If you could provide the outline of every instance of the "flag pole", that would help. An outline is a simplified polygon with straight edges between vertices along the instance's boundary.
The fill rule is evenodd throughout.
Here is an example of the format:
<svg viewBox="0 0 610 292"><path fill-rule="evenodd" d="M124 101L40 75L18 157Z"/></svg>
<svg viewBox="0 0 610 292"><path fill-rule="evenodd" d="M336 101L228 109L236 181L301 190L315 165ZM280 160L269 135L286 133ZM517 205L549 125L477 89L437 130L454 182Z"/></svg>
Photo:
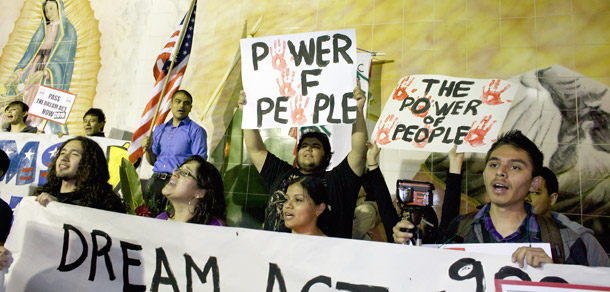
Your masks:
<svg viewBox="0 0 610 292"><path fill-rule="evenodd" d="M194 7L197 0L193 0L192 2L186 18L183 24L179 38L176 47L172 56L172 58L167 74L166 73L164 84L156 107L155 114L151 122L150 128L147 136L151 136L153 131L154 127L162 101L163 101L167 85L169 81L171 73L173 69L176 58L184 37L185 29L189 25Z"/></svg>
<svg viewBox="0 0 610 292"><path fill-rule="evenodd" d="M238 62L241 58L241 54L238 58L234 58L233 62L224 75L219 84L216 88L211 97L211 101L207 103L206 108L202 112L200 116L200 120L204 119L211 107L215 102L219 95L230 74L233 70ZM253 27L251 31L247 36L248 37L252 37L258 32L261 23L263 19L262 15L258 20ZM242 34L242 38L246 36ZM246 29L244 27L244 32Z"/></svg>

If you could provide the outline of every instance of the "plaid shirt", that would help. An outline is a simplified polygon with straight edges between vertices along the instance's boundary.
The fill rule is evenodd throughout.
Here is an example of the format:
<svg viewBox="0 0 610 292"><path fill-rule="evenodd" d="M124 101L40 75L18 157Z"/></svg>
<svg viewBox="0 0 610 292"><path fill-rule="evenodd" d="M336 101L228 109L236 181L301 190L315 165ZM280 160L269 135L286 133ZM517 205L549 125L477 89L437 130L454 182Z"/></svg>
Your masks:
<svg viewBox="0 0 610 292"><path fill-rule="evenodd" d="M483 223L483 230L484 228L483 236L486 243L508 243L531 242L541 242L541 235L539 226L532 212L532 208L529 203L525 203L525 208L527 213L526 217L516 231L506 237L499 234L494 226L489 213L490 208L490 204L485 205L475 216L474 222L478 221Z"/></svg>

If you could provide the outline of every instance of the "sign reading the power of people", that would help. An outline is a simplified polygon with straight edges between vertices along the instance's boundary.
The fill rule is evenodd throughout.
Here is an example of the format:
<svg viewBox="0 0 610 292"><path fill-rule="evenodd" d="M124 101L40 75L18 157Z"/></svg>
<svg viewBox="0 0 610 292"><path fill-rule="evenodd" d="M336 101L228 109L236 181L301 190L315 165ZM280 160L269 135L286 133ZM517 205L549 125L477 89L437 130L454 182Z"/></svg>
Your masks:
<svg viewBox="0 0 610 292"><path fill-rule="evenodd" d="M388 99L383 111L374 129L372 139L382 147L410 150L416 150L440 152L448 152L454 144L458 145L458 152L486 152L496 138L517 91L518 85L500 79L474 79L460 78L436 75L415 75L402 78Z"/></svg>

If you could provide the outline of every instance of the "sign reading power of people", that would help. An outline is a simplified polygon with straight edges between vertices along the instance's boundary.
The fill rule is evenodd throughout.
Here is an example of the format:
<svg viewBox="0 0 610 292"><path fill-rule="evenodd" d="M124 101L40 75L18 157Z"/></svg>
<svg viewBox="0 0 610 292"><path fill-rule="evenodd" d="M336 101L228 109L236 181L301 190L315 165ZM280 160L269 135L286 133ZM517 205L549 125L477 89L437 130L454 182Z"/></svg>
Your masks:
<svg viewBox="0 0 610 292"><path fill-rule="evenodd" d="M403 77L395 88L388 100L373 132L372 139L382 147L410 150L418 150L442 152L448 152L454 144L458 144L458 152L486 152L496 138L517 91L518 85L500 79L474 79L460 78L436 75L415 75Z"/></svg>
<svg viewBox="0 0 610 292"><path fill-rule="evenodd" d="M317 32L243 39L241 41L242 71L243 86L246 94L247 103L244 109L242 128L246 129L339 124L350 124L356 122L356 103L353 98L353 90L356 85L356 69L357 62L355 29Z"/></svg>

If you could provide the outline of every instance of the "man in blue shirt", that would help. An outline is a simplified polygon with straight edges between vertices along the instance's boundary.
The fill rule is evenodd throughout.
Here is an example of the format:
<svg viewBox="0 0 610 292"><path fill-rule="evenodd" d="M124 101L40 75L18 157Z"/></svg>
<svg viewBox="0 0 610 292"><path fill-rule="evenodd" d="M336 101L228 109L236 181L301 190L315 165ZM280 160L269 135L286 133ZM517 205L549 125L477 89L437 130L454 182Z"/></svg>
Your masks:
<svg viewBox="0 0 610 292"><path fill-rule="evenodd" d="M154 198L160 211L164 211L167 200L162 194L161 191L170 178L173 170L187 158L192 155L199 155L207 160L207 133L203 128L189 118L188 115L192 108L192 96L186 90L178 90L172 96L172 100L170 104L171 111L173 116L171 120L156 127L153 132L152 143L149 136L145 137L142 142L142 146L146 153L146 159L153 167L153 174L148 183L148 193L144 196L147 200Z"/></svg>

